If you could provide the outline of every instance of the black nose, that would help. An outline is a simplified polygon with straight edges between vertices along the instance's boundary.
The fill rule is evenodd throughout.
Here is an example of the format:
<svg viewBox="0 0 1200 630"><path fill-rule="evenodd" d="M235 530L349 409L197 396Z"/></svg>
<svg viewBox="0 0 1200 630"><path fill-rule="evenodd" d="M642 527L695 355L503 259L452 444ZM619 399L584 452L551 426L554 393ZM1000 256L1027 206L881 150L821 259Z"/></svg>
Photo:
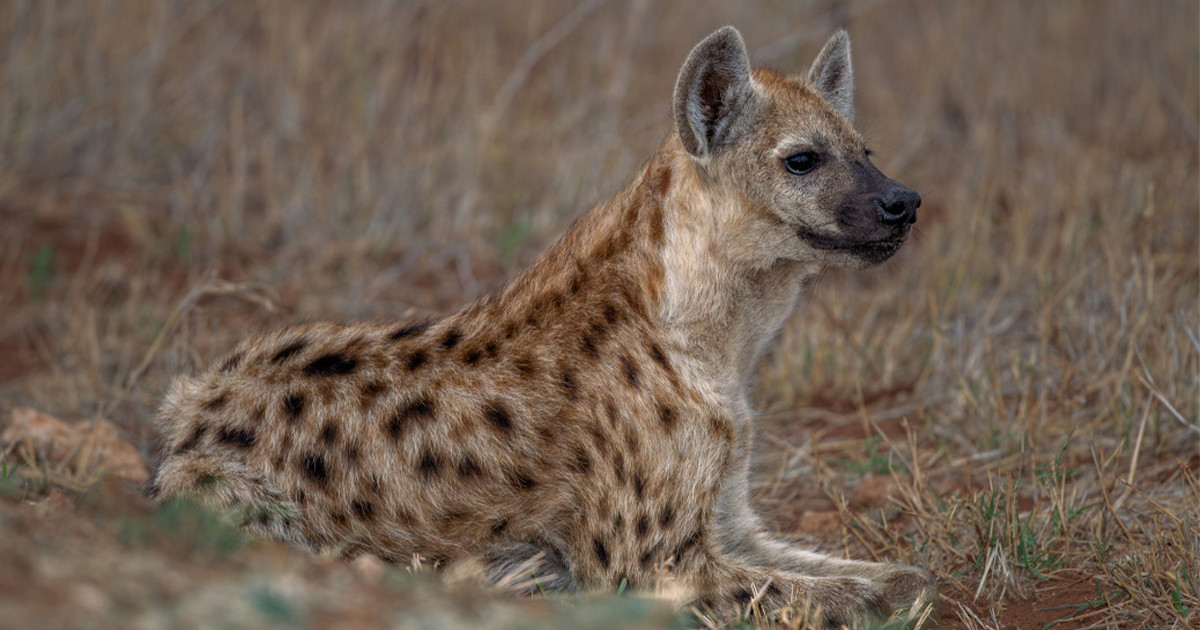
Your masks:
<svg viewBox="0 0 1200 630"><path fill-rule="evenodd" d="M873 200L881 219L885 224L900 226L915 223L917 216L916 210L921 205L921 198L916 192L909 188L900 185L896 185L889 188Z"/></svg>

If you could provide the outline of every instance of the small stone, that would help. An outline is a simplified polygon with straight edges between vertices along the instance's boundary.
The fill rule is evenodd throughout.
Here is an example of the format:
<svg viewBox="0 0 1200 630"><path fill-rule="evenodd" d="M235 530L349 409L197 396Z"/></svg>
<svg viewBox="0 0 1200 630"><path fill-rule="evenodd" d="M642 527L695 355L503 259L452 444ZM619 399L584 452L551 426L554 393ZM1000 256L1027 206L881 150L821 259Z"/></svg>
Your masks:
<svg viewBox="0 0 1200 630"><path fill-rule="evenodd" d="M95 419L75 424L69 424L51 415L26 407L13 408L10 425L0 434L0 443L6 453L19 452L28 445L37 460L53 468L62 465L67 457L71 457L70 467L74 469L82 464L87 469L101 471L142 483L148 479L150 473L135 446L120 438L116 425L104 419Z"/></svg>
<svg viewBox="0 0 1200 630"><path fill-rule="evenodd" d="M850 505L857 507L879 507L887 505L892 495L892 489L895 484L891 476L883 476L869 475L863 478L851 496Z"/></svg>
<svg viewBox="0 0 1200 630"><path fill-rule="evenodd" d="M798 526L801 531L812 533L826 533L840 530L841 522L837 511L810 511L804 513L799 520Z"/></svg>
<svg viewBox="0 0 1200 630"><path fill-rule="evenodd" d="M386 570L386 564L375 555L365 553L358 556L351 561L351 565L354 571L366 581L370 583L377 583L382 579Z"/></svg>

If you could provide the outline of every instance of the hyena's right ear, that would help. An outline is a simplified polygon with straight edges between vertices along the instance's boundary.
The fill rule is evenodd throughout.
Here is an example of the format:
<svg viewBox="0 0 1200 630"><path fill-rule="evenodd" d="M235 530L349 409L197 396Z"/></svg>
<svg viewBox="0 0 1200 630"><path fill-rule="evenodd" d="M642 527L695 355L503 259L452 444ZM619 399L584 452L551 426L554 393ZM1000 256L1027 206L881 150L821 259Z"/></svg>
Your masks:
<svg viewBox="0 0 1200 630"><path fill-rule="evenodd" d="M696 159L706 159L726 139L729 130L747 96L752 93L749 56L740 33L733 26L725 26L701 41L690 53L678 77L674 95L673 107L675 120L684 149Z"/></svg>

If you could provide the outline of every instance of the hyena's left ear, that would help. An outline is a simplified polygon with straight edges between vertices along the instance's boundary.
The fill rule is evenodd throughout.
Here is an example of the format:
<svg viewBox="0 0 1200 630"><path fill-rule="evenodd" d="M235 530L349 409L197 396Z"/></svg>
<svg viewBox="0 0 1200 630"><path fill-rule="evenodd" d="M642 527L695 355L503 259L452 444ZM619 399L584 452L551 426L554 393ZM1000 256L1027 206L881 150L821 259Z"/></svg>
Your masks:
<svg viewBox="0 0 1200 630"><path fill-rule="evenodd" d="M809 70L807 80L832 106L853 122L854 116L853 90L854 86L849 35L843 30L838 30L827 41Z"/></svg>
<svg viewBox="0 0 1200 630"><path fill-rule="evenodd" d="M705 159L715 151L725 140L743 104L752 92L749 56L740 33L733 26L725 26L708 36L691 51L678 77L673 102L674 117L683 146L688 153L698 159Z"/></svg>

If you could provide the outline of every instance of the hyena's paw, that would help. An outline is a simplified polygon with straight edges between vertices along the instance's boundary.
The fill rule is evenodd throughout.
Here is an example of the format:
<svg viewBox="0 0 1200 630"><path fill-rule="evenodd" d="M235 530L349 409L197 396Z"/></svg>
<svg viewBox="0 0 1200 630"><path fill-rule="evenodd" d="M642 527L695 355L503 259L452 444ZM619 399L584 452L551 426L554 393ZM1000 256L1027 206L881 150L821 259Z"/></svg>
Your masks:
<svg viewBox="0 0 1200 630"><path fill-rule="evenodd" d="M931 573L921 568L904 565L891 565L888 572L880 580L886 600L893 611L904 613L904 617L913 620L926 616L935 610L939 600L937 580Z"/></svg>
<svg viewBox="0 0 1200 630"><path fill-rule="evenodd" d="M727 590L698 600L699 609L722 623L740 619L749 612L749 607L759 610L770 618L778 616L781 620L801 618L808 620L808 625L801 627L819 627L831 630L865 628L888 619L890 608L883 589L879 584L868 579L850 576L821 577L776 576L771 582L754 590L740 587Z"/></svg>
<svg viewBox="0 0 1200 630"><path fill-rule="evenodd" d="M857 629L886 620L892 610L884 590L879 584L864 578L847 576L810 578L808 595L801 591L792 605L803 609L814 621L831 630L845 628Z"/></svg>

